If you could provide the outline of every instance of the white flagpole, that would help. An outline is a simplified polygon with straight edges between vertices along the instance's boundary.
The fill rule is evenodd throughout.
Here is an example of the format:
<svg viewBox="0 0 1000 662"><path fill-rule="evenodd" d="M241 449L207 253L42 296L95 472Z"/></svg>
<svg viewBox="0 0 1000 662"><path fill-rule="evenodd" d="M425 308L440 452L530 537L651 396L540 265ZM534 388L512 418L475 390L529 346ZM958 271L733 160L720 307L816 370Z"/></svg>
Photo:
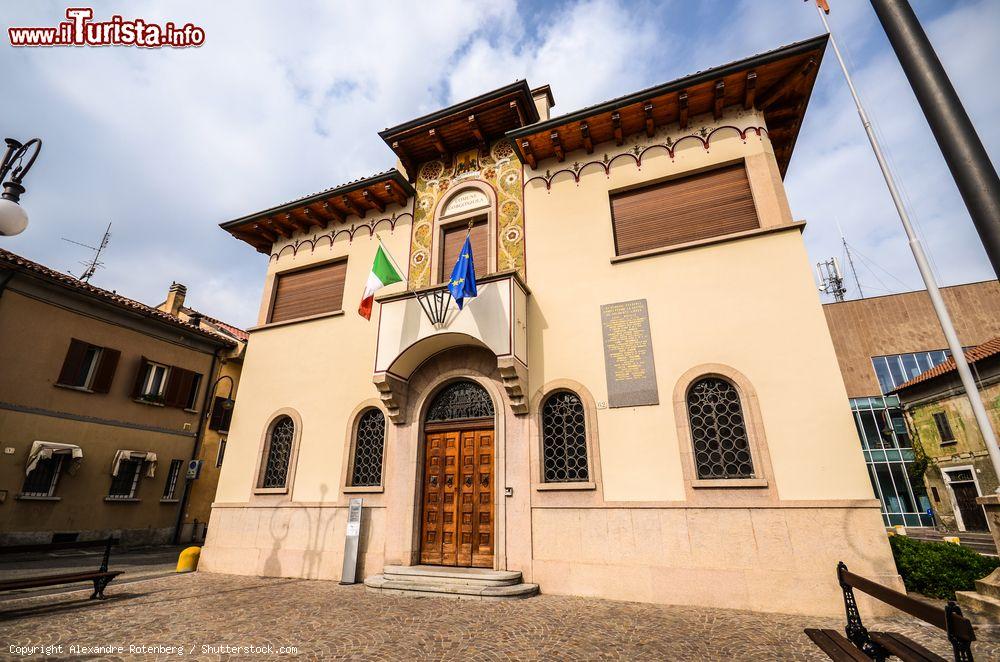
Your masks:
<svg viewBox="0 0 1000 662"><path fill-rule="evenodd" d="M1000 450L997 439L950 316L917 234L914 230L892 174L877 140L866 112L862 104L825 15L821 3L817 2L817 10L830 39L830 43L842 70L865 130L902 224L912 252L955 363L960 379L971 405L995 471L1000 476Z"/></svg>

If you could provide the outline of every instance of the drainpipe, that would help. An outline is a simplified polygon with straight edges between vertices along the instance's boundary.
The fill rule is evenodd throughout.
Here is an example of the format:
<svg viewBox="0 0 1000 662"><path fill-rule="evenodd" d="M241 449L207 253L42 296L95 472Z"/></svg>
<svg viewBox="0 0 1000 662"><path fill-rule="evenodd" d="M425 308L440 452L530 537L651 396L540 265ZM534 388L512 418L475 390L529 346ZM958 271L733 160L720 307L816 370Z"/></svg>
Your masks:
<svg viewBox="0 0 1000 662"><path fill-rule="evenodd" d="M214 352L206 386L206 390L196 432L195 442L192 449L191 460L196 460L202 444L205 422L210 415L209 402L213 389L207 385L209 380L214 381L215 374L221 348L217 348ZM183 518L183 514L187 504L190 488L192 481L185 479L184 486L177 513L173 541L174 545L180 544L181 527Z"/></svg>
<svg viewBox="0 0 1000 662"><path fill-rule="evenodd" d="M8 284L15 274L15 270L11 269L5 269L0 275L0 298L6 289Z"/></svg>

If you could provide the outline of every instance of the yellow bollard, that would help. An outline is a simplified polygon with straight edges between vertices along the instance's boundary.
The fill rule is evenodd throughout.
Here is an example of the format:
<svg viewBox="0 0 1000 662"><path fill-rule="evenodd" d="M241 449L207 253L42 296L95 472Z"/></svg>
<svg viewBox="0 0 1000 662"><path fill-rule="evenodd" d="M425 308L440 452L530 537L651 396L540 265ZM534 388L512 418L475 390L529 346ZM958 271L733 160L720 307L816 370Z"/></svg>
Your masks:
<svg viewBox="0 0 1000 662"><path fill-rule="evenodd" d="M200 555L201 548L197 546L193 546L187 548L180 553L176 568L176 573L184 573L196 571Z"/></svg>
<svg viewBox="0 0 1000 662"><path fill-rule="evenodd" d="M946 536L942 538L944 542L955 544L960 544L960 538L956 536Z"/></svg>
<svg viewBox="0 0 1000 662"><path fill-rule="evenodd" d="M907 534L905 526L901 525L896 525L895 524L894 529L897 535L904 536L908 535Z"/></svg>

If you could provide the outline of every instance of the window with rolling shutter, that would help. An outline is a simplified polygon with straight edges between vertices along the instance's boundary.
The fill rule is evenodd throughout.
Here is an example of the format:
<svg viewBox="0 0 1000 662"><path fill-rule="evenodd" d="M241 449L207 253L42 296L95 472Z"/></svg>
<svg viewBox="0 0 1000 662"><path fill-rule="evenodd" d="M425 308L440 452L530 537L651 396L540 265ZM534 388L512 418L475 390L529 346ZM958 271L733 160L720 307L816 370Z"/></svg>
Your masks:
<svg viewBox="0 0 1000 662"><path fill-rule="evenodd" d="M441 283L446 283L458 259L460 251L469 232L468 223L464 222L458 225L447 227L442 230L440 270L438 276ZM489 256L488 251L489 226L487 220L484 218L475 222L470 235L473 252L473 260L478 278L488 273Z"/></svg>
<svg viewBox="0 0 1000 662"><path fill-rule="evenodd" d="M347 265L346 259L288 273L280 273L275 276L274 295L268 322L277 322L295 319L341 310Z"/></svg>
<svg viewBox="0 0 1000 662"><path fill-rule="evenodd" d="M120 355L119 351L98 346L73 338L69 347L56 384L86 389L99 393L105 393L109 392Z"/></svg>
<svg viewBox="0 0 1000 662"><path fill-rule="evenodd" d="M740 163L646 187L611 195L611 208L617 255L625 255L754 229L760 227L745 167Z"/></svg>

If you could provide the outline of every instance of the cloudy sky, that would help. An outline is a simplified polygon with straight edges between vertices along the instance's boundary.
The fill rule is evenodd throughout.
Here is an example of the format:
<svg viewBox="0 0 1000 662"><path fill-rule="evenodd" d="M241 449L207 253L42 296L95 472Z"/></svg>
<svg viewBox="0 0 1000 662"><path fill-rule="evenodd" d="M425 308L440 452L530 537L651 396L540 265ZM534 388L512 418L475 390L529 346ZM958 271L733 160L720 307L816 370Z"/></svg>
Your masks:
<svg viewBox="0 0 1000 662"><path fill-rule="evenodd" d="M394 159L376 131L521 78L552 86L558 114L821 33L822 27L813 7L799 0L615 1L538 2L446 0L385 2L142 1L92 3L98 20L116 13L157 22L195 23L206 30L206 45L193 49L80 48L14 49L0 40L0 66L4 82L0 136L44 138L44 151L26 181L30 228L19 237L2 239L1 246L60 270L77 271L88 252L60 238L95 243L110 220L113 236L103 269L90 282L152 304L160 302L173 279L188 285L188 303L210 314L247 327L254 322L267 258L218 229L218 223L389 167ZM809 222L805 237L812 262L843 254L838 224L852 247L865 296L920 288L919 276L833 55L827 53L786 180L794 216ZM832 28L850 57L856 81L883 138L941 283L950 284L992 278L990 266L934 141L868 2L833 0ZM991 154L1000 146L1000 104L990 63L1000 60L1000 1L911 0ZM68 4L36 0L4 0L3 26L56 25ZM848 296L859 295L852 279Z"/></svg>

